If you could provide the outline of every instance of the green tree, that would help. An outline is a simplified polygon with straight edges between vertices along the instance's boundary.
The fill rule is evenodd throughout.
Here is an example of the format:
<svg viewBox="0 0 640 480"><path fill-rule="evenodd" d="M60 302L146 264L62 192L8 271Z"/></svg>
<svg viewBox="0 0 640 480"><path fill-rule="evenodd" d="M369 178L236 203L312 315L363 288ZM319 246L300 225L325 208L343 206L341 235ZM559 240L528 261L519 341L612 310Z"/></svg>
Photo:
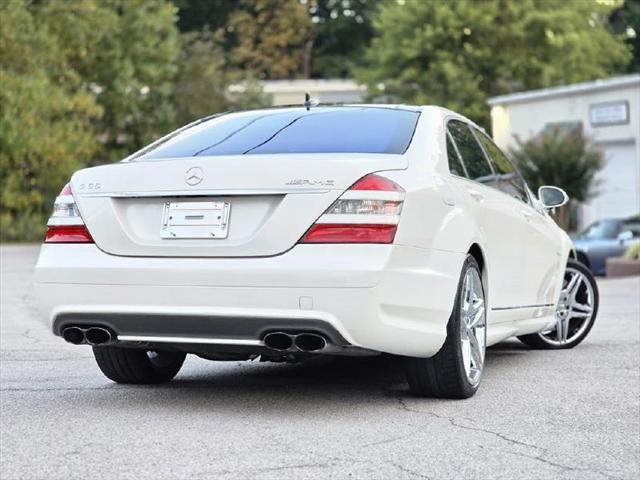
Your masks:
<svg viewBox="0 0 640 480"><path fill-rule="evenodd" d="M226 29L230 14L238 8L238 2L230 0L172 0L175 5L178 9L178 20L177 25L180 31L184 33L208 30L215 32Z"/></svg>
<svg viewBox="0 0 640 480"><path fill-rule="evenodd" d="M632 55L632 59L627 68L628 73L636 73L640 72L640 0L625 0L623 4L612 12L609 18L609 21L613 32L623 37Z"/></svg>
<svg viewBox="0 0 640 480"><path fill-rule="evenodd" d="M293 43L303 50L300 64L300 52L295 52L298 59L293 69L287 70L293 75L305 77L325 78L348 77L354 65L361 63L363 51L368 44L373 34L371 20L376 7L380 4L380 0L288 0L276 2L264 2L266 9L273 8L278 15L294 15L294 20L305 26L305 36ZM218 43L226 56L240 43L235 24L241 18L241 30L245 31L244 22L249 23L255 18L261 16L252 7L255 2L241 2L225 0L172 0L178 9L178 27L182 33L196 33L207 29L219 35ZM276 20L286 27L283 33L292 39L296 35L295 31L289 28L290 20ZM259 26L255 31L251 29L252 34L259 36L264 35ZM307 18L301 13L305 7L307 11ZM231 16L234 23L230 24Z"/></svg>
<svg viewBox="0 0 640 480"><path fill-rule="evenodd" d="M74 87L93 93L96 103L102 107L103 115L91 124L103 148L93 163L118 160L174 127L170 100L176 68L175 61L179 51L178 33L175 23L177 18L175 5L165 1L129 0L70 0L62 2L40 2L31 4L30 9L36 22L56 38L60 47L58 54L63 57L70 70L76 72L80 80Z"/></svg>
<svg viewBox="0 0 640 480"><path fill-rule="evenodd" d="M595 176L603 164L603 155L601 151L592 145L579 128L568 132L558 128L552 128L545 131L525 142L516 137L517 147L511 149L510 153L528 185L536 191L541 185L551 185L563 188L570 198L569 204L559 209L556 218L559 225L567 230L570 228L570 214L572 206L577 202L584 202L597 195Z"/></svg>
<svg viewBox="0 0 640 480"><path fill-rule="evenodd" d="M314 31L313 24L305 6L297 0L241 0L239 9L231 14L227 30L232 38L231 58L237 67L256 74L259 78L272 79L301 77L308 73L308 50L312 47Z"/></svg>
<svg viewBox="0 0 640 480"><path fill-rule="evenodd" d="M0 235L2 239L34 239L39 236L53 200L73 171L83 166L121 158L173 127L173 110L170 100L175 72L175 59L179 49L174 5L162 0L81 0L49 1L5 0L0 3L0 195Z"/></svg>
<svg viewBox="0 0 640 480"><path fill-rule="evenodd" d="M206 30L200 32L191 32L182 34L182 49L178 61L178 74L174 85L173 100L177 125L183 125L195 120L212 114L229 110L253 108L266 106L268 102L256 82L246 75L231 68L224 53L222 32L213 33ZM237 93L230 92L228 87L237 82L239 88Z"/></svg>
<svg viewBox="0 0 640 480"><path fill-rule="evenodd" d="M63 45L34 19L24 0L11 0L0 3L0 116L0 240L38 240L42 238L46 219L51 210L52 202L73 171L81 167L96 151L98 146L89 123L99 117L100 109L87 91L66 88L66 84L78 85L79 78L59 53Z"/></svg>
<svg viewBox="0 0 640 480"><path fill-rule="evenodd" d="M309 14L315 27L315 33L312 48L308 51L310 67L310 76L316 78L327 78L348 77L355 66L359 66L362 62L364 51L373 36L372 18L376 8L380 4L380 0L312 0L307 3Z"/></svg>
<svg viewBox="0 0 640 480"><path fill-rule="evenodd" d="M622 38L612 34L606 26L608 15L619 2L540 0L488 0L484 1L460 0L449 2L408 0L401 2L387 2L381 5L374 23L376 34L367 52L367 67L359 70L357 77L368 85L372 96L393 101L421 104L440 104L462 113L486 127L488 122L486 100L488 96L604 77L626 66L631 56Z"/></svg>

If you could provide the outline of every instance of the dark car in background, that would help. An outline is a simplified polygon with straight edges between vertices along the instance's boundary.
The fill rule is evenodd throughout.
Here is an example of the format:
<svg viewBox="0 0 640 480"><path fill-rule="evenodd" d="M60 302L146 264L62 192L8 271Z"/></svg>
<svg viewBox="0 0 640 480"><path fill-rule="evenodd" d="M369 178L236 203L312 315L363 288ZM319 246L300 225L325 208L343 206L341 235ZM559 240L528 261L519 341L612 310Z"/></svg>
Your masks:
<svg viewBox="0 0 640 480"><path fill-rule="evenodd" d="M632 244L640 241L640 215L631 218L621 219L603 219L592 224L576 237L573 239L578 259L590 269L596 275L606 275L606 259L612 257L621 257Z"/></svg>

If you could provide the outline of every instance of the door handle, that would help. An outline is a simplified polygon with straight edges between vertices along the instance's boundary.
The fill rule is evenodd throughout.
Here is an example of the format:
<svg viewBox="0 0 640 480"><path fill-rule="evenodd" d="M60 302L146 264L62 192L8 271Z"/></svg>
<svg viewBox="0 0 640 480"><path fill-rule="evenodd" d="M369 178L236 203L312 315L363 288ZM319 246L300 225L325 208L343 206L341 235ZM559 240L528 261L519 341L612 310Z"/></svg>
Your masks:
<svg viewBox="0 0 640 480"><path fill-rule="evenodd" d="M480 192L474 189L468 189L468 192L473 199L479 202L480 202L484 200L484 195Z"/></svg>

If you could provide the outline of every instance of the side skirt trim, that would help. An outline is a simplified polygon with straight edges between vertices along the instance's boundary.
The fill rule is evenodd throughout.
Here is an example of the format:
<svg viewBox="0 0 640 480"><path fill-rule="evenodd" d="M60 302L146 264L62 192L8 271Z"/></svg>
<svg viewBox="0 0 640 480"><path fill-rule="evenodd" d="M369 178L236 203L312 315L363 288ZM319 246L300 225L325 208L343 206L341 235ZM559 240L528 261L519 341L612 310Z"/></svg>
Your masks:
<svg viewBox="0 0 640 480"><path fill-rule="evenodd" d="M510 307L494 307L490 310L495 311L513 310L520 309L526 309L541 308L552 307L555 305L553 304L539 304L537 305L516 306Z"/></svg>

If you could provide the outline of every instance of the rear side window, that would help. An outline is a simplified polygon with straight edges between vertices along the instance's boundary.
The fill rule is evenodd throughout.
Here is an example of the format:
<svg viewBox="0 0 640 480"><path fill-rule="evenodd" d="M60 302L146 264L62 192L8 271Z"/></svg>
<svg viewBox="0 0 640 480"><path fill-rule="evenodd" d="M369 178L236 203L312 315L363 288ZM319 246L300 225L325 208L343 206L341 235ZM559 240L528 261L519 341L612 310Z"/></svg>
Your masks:
<svg viewBox="0 0 640 480"><path fill-rule="evenodd" d="M466 177L466 173L453 143L449 134L447 132L446 137L446 143L448 162L450 172L455 175L462 177Z"/></svg>
<svg viewBox="0 0 640 480"><path fill-rule="evenodd" d="M183 157L258 154L315 153L352 153L403 154L409 146L420 112L400 109L367 107L317 107L309 110L302 108L257 111L225 115L187 128L150 149L143 150L131 160L142 160Z"/></svg>
<svg viewBox="0 0 640 480"><path fill-rule="evenodd" d="M525 203L529 203L529 199L524 181L505 155L486 135L479 131L475 130L477 136L480 140L489 156L492 164L497 176L494 186L508 195L517 199Z"/></svg>
<svg viewBox="0 0 640 480"><path fill-rule="evenodd" d="M493 178L493 173L481 147L472 132L466 124L460 121L454 120L448 122L448 129L462 157L469 178L484 183L490 182Z"/></svg>

